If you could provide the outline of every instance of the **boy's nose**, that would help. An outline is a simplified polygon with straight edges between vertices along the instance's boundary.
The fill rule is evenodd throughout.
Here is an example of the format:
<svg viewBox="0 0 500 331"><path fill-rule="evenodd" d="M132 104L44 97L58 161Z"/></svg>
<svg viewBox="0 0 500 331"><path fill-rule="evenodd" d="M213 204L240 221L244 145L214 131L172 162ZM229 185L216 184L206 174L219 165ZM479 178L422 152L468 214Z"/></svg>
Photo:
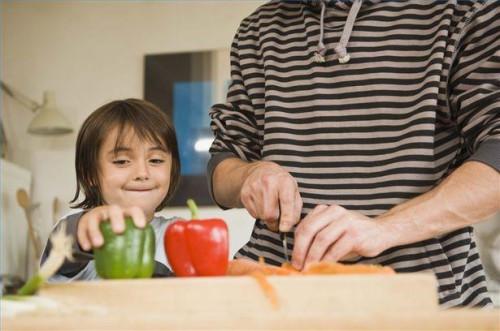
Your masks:
<svg viewBox="0 0 500 331"><path fill-rule="evenodd" d="M136 170L136 174L135 179L138 180L144 180L149 179L149 170L147 164L147 162L138 162L137 165Z"/></svg>

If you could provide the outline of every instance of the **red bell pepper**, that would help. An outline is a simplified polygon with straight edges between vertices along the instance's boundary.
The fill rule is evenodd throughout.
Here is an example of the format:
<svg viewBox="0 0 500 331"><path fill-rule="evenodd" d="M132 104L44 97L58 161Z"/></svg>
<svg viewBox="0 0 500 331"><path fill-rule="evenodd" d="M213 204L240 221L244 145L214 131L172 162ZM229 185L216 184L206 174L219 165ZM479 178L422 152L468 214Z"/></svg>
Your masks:
<svg viewBox="0 0 500 331"><path fill-rule="evenodd" d="M216 276L225 275L228 267L228 229L226 223L221 219L198 219L196 206L193 200L189 199L188 204L192 214L192 220L188 221L184 220L178 220L169 225L164 236L164 246L167 258L176 276L186 277L187 276Z"/></svg>

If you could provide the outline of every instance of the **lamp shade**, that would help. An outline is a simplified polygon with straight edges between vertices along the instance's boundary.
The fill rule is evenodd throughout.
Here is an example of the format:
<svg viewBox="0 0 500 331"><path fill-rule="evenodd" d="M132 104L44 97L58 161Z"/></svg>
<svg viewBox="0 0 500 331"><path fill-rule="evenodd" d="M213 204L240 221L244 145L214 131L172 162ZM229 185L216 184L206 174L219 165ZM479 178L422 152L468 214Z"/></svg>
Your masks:
<svg viewBox="0 0 500 331"><path fill-rule="evenodd" d="M44 101L41 107L37 109L34 117L30 123L27 131L32 134L45 135L58 135L71 133L73 129L70 123L59 111L55 103L55 94L51 91L46 91L44 94Z"/></svg>

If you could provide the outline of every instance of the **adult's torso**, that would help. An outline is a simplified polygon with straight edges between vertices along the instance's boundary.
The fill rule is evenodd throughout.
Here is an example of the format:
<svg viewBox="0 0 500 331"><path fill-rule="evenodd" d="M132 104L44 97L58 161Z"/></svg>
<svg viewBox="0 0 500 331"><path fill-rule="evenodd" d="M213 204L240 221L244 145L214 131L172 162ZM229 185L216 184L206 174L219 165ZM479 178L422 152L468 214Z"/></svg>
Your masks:
<svg viewBox="0 0 500 331"><path fill-rule="evenodd" d="M380 215L392 207L427 191L437 184L468 156L462 145L457 126L447 101L449 72L464 15L471 3L461 6L451 2L402 2L398 1L364 2L358 15L347 48L351 58L347 64L340 64L333 50L341 36L350 6L349 2L331 1L325 13L325 43L327 50L325 63L315 63L313 59L318 44L320 20L319 7L293 2L276 2L263 6L243 22L239 32L239 54L242 76L255 113L262 159L276 162L289 171L297 181L304 204L303 216L318 204L338 204L369 216ZM402 272L410 272L432 269L439 279L441 303L449 305L484 302L484 278L470 228L465 228L442 237L411 245L394 248L373 259L362 259L358 262L387 264ZM279 237L257 220L250 242L236 255L254 258L263 255L268 263L279 264L284 260ZM467 285L472 282L481 283L480 287Z"/></svg>

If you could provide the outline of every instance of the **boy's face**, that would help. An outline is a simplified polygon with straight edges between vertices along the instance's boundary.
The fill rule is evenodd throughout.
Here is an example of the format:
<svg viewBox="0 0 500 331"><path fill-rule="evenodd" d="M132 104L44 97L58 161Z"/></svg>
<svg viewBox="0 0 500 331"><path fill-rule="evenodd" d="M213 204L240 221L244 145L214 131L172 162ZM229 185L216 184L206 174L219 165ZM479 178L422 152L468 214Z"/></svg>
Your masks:
<svg viewBox="0 0 500 331"><path fill-rule="evenodd" d="M165 151L161 146L157 146L152 142L140 140L133 130L127 130L115 154L115 145L119 130L115 128L105 139L99 151L99 179L102 195L106 204L114 204L124 207L136 206L142 208L147 218L152 219L155 210L166 196L170 185L171 163L171 154Z"/></svg>

